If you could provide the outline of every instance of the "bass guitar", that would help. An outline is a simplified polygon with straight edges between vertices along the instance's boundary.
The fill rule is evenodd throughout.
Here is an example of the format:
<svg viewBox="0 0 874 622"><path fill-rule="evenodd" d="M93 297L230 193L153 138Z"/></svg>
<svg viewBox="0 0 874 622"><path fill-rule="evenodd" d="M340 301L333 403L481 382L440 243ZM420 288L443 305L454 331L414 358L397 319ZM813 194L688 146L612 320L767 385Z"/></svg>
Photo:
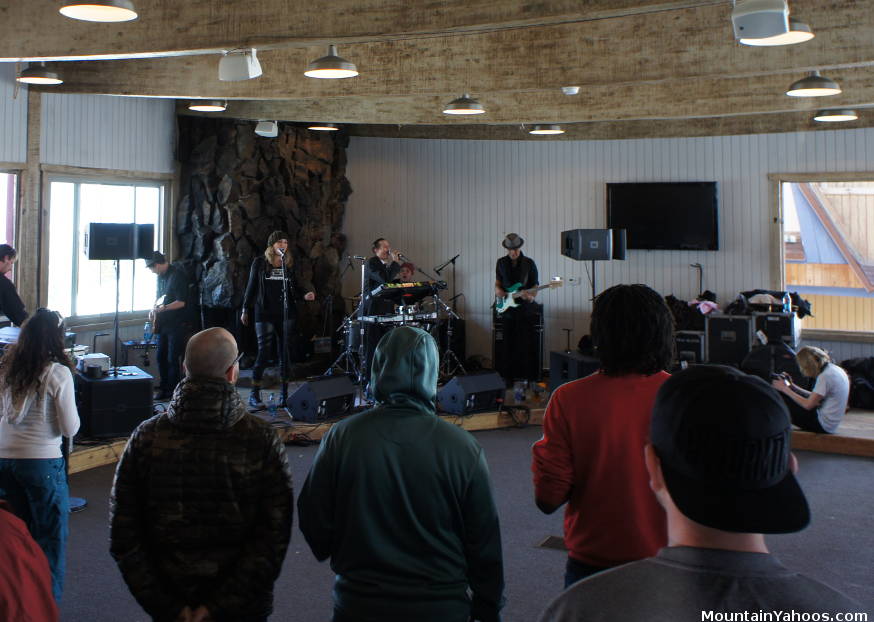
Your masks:
<svg viewBox="0 0 874 622"><path fill-rule="evenodd" d="M521 283L517 283L507 289L507 296L503 297L496 297L495 308L497 313L501 314L508 309L519 306L516 300L524 295L547 289L553 289L563 286L563 280L559 278L555 278L546 284L523 290Z"/></svg>

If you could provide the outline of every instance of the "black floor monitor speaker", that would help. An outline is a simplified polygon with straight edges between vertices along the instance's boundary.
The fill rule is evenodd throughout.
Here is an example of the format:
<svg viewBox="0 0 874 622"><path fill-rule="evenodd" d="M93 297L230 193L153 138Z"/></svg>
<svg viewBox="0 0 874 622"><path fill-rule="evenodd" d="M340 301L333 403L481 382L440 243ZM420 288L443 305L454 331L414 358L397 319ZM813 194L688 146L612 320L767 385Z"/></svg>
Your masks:
<svg viewBox="0 0 874 622"><path fill-rule="evenodd" d="M736 366L740 366L753 347L753 317L745 315L724 315L710 314L706 316L707 362Z"/></svg>
<svg viewBox="0 0 874 622"><path fill-rule="evenodd" d="M79 434L84 437L98 437L103 438L124 437L130 435L141 422L151 417L153 404L152 395L153 377L135 366L119 367L119 376L108 375L97 379L89 378L77 372L74 376L75 381L76 399L81 422Z"/></svg>
<svg viewBox="0 0 874 622"><path fill-rule="evenodd" d="M439 409L450 414L465 415L476 412L496 410L503 401L506 388L505 382L498 373L490 371L474 374L456 376L438 390L438 397Z"/></svg>
<svg viewBox="0 0 874 622"><path fill-rule="evenodd" d="M808 388L809 380L804 377L798 364L795 351L785 343L776 341L767 345L754 348L745 358L741 365L741 370L749 374L755 375L770 383L772 374L781 374L785 372L789 374L795 383L803 388Z"/></svg>
<svg viewBox="0 0 874 622"><path fill-rule="evenodd" d="M766 336L769 344L780 342L787 344L790 348L797 349L800 342L800 323L795 313L753 313L755 325L754 330L757 331L761 330Z"/></svg>
<svg viewBox="0 0 874 622"><path fill-rule="evenodd" d="M332 376L324 376L306 381L287 399L286 405L294 420L312 423L348 414L354 405L356 387L347 374Z"/></svg>
<svg viewBox="0 0 874 622"><path fill-rule="evenodd" d="M561 251L563 255L576 260L611 260L613 253L613 236L610 229L575 229L561 232Z"/></svg>
<svg viewBox="0 0 874 622"><path fill-rule="evenodd" d="M575 352L551 351L549 372L550 378L550 391L554 391L558 387L570 381L585 377L597 371L600 367L600 361L596 358Z"/></svg>

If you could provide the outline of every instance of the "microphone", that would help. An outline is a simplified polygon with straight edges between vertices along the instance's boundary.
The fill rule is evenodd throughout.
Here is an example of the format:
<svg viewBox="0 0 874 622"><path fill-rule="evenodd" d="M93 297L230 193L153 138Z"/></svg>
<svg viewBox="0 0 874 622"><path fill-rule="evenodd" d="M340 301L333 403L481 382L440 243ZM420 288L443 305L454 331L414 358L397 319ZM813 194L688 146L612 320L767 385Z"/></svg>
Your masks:
<svg viewBox="0 0 874 622"><path fill-rule="evenodd" d="M347 255L347 258L350 259L360 260L364 260L367 259L363 256L353 255Z"/></svg>
<svg viewBox="0 0 874 622"><path fill-rule="evenodd" d="M284 258L285 254L285 252L280 248L276 248L276 249L280 256Z"/></svg>

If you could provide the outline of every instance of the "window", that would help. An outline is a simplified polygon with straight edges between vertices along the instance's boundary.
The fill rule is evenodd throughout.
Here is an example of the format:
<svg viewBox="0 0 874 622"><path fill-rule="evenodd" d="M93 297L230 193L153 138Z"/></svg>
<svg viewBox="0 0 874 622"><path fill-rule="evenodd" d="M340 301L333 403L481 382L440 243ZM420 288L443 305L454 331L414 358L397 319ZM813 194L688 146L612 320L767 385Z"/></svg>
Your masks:
<svg viewBox="0 0 874 622"><path fill-rule="evenodd" d="M5 243L15 247L14 236L14 231L16 207L17 187L17 175L12 173L7 173L0 171L0 211L0 244Z"/></svg>
<svg viewBox="0 0 874 622"><path fill-rule="evenodd" d="M121 183L56 178L50 180L49 195L49 215L48 307L59 311L67 317L114 313L116 300L116 277L114 261L88 260L85 238L91 222L153 224L155 228L154 248L161 249L163 212L165 187L161 182L133 182ZM120 265L119 298L119 312L150 310L155 299L156 277L145 266L143 261L121 260Z"/></svg>
<svg viewBox="0 0 874 622"><path fill-rule="evenodd" d="M811 302L814 316L803 320L803 329L849 332L874 332L874 181L848 180L844 181L824 181L782 182L780 190L783 225L782 230L785 282L788 290L797 292Z"/></svg>

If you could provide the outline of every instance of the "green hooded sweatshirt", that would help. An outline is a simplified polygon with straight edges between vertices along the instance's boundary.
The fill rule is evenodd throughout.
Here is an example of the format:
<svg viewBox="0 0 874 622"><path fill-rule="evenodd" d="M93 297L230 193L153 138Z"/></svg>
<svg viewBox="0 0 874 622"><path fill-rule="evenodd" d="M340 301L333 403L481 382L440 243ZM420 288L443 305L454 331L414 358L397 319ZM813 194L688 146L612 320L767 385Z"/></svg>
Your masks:
<svg viewBox="0 0 874 622"><path fill-rule="evenodd" d="M298 500L300 527L317 560L331 559L331 566L337 575L334 592L335 608L345 621L466 622L470 617L484 621L499 621L503 595L503 568L498 519L483 450L470 433L435 416L438 355L433 337L419 329L400 326L381 339L373 359L372 382L378 406L334 425L323 439Z"/></svg>

